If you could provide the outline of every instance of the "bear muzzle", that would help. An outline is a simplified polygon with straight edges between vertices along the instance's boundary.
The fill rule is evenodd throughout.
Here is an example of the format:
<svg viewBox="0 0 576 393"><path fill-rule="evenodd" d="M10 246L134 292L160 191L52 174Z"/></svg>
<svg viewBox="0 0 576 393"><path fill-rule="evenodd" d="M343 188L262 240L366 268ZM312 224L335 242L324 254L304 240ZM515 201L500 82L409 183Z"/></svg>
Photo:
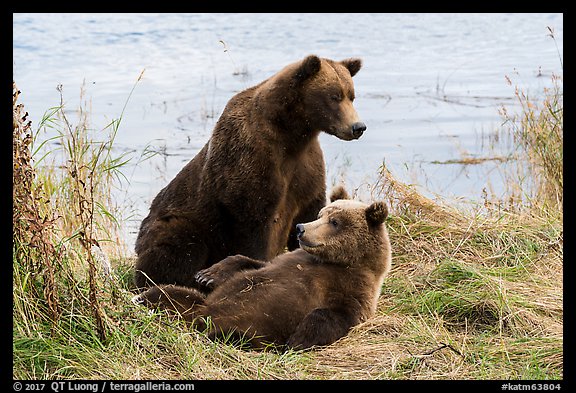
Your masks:
<svg viewBox="0 0 576 393"><path fill-rule="evenodd" d="M355 140L360 138L363 134L367 127L363 122L354 122L351 126L349 125L345 127L340 129L336 128L329 129L327 132L330 134L334 135L340 139L347 141Z"/></svg>
<svg viewBox="0 0 576 393"><path fill-rule="evenodd" d="M367 128L365 124L362 122L357 122L353 124L352 127L351 131L353 139L357 139L361 137L366 129Z"/></svg>
<svg viewBox="0 0 576 393"><path fill-rule="evenodd" d="M310 239L306 238L305 235L306 231L304 226L308 224L297 224L296 227L296 234L300 247L306 251L324 245L321 243L316 243Z"/></svg>
<svg viewBox="0 0 576 393"><path fill-rule="evenodd" d="M302 224L297 224L296 227L296 234L298 239L300 239L305 232L304 225Z"/></svg>

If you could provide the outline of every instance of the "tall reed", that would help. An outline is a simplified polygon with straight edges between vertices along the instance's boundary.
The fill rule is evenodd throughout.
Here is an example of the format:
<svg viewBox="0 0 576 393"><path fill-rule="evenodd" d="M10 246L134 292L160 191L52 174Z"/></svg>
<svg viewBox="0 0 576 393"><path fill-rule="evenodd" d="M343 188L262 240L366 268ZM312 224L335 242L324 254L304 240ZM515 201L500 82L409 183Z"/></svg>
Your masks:
<svg viewBox="0 0 576 393"><path fill-rule="evenodd" d="M41 186L37 183L36 172L33 166L31 148L33 138L31 122L27 120L28 113L24 111L24 105L17 103L20 93L15 83L13 83L13 241L13 260L14 312L20 314L23 328L30 333L38 328L34 317L40 308L40 315L47 315L53 330L61 315L61 308L59 300L56 276L59 262L62 256L62 249L55 236L55 222L57 218L55 212L44 209L49 201Z"/></svg>
<svg viewBox="0 0 576 393"><path fill-rule="evenodd" d="M519 153L517 173L512 175L511 181L522 185L524 179L528 180L527 186L522 188L525 195L519 195L518 198L527 198L532 207L563 213L563 100L562 77L557 75L552 75L552 86L544 90L544 98L540 101L536 100L527 93L516 86L515 93L520 109L518 113L511 113L504 106L501 110L501 114L517 146ZM512 81L507 77L508 84L512 85Z"/></svg>
<svg viewBox="0 0 576 393"><path fill-rule="evenodd" d="M126 105L119 117L97 132L91 129L89 116L90 110L82 89L77 121L72 122L65 110L62 87L58 86L61 96L60 105L47 111L34 134L30 121L26 121L23 104L17 103L20 94L14 82L13 91L13 205L14 326L20 333L27 335L41 334L48 323L54 336L56 329L71 329L72 324L88 330L102 342L106 341L109 319L101 302L108 296L114 296L117 290L108 291L105 297L106 286L115 286L106 244L113 244L116 249L122 229L116 216L121 209L113 203L112 192L123 176L121 170L131 159L128 153L116 154L114 144ZM39 142L41 133L47 133L42 142ZM142 77L141 73L134 87Z"/></svg>

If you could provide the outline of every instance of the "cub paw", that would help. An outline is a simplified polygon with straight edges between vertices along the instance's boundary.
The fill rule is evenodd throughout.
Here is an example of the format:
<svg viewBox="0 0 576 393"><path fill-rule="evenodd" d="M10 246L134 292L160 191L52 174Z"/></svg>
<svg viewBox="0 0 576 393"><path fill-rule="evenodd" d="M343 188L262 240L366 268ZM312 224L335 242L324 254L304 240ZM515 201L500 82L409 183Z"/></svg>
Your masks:
<svg viewBox="0 0 576 393"><path fill-rule="evenodd" d="M224 282L233 274L238 270L232 268L232 266L225 266L228 265L221 262L211 266L196 273L195 278L196 281L200 286L210 290L212 290Z"/></svg>

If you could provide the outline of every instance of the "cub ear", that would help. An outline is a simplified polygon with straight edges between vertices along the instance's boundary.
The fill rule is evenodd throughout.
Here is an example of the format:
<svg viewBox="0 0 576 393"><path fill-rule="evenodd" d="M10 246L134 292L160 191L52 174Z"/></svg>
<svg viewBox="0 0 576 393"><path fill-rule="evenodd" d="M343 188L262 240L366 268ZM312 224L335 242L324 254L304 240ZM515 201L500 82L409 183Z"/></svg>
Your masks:
<svg viewBox="0 0 576 393"><path fill-rule="evenodd" d="M382 224L385 220L388 215L388 210L387 205L383 202L375 202L366 208L365 213L367 222L370 226L374 226Z"/></svg>
<svg viewBox="0 0 576 393"><path fill-rule="evenodd" d="M358 58L349 58L351 59L346 59L341 61L340 63L348 69L352 77L354 77L361 68L362 66L362 60Z"/></svg>
<svg viewBox="0 0 576 393"><path fill-rule="evenodd" d="M344 199L350 199L350 197L343 185L339 185L334 188L331 193L330 198L330 202L333 202L337 200Z"/></svg>
<svg viewBox="0 0 576 393"><path fill-rule="evenodd" d="M309 55L297 67L295 75L294 80L297 84L302 82L318 73L321 67L321 60L318 56L314 55Z"/></svg>

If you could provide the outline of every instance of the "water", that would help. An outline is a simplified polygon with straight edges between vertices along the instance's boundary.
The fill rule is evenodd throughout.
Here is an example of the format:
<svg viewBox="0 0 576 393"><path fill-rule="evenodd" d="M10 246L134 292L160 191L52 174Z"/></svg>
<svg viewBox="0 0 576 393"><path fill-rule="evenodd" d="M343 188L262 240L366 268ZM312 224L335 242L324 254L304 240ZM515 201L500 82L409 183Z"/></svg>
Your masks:
<svg viewBox="0 0 576 393"><path fill-rule="evenodd" d="M92 126L100 130L119 116L139 75L145 70L126 106L116 144L117 151L132 151L136 157L147 148L161 153L124 170L129 179L119 194L120 202L135 208L126 237L130 246L153 197L203 146L230 96L267 78L286 65L312 53L337 60L349 57L361 57L365 64L355 78L357 112L369 128L359 141L345 142L328 135L320 136L326 160L329 187L343 178L348 186L366 197L369 184L374 184L383 161L401 181L422 184L428 192L451 198L480 199L484 187L497 194L503 190L499 161L487 161L481 165L437 164L454 158L486 156L489 139L502 125L498 107L514 108L514 86L507 85L505 77L537 98L551 82L551 73L562 74L563 40L563 14L13 14L13 75L33 124L37 124L45 111L61 102L56 86L62 84L67 111L73 111L80 105L79 88L85 84L85 100L90 101ZM549 35L548 26L554 29L556 44Z"/></svg>

